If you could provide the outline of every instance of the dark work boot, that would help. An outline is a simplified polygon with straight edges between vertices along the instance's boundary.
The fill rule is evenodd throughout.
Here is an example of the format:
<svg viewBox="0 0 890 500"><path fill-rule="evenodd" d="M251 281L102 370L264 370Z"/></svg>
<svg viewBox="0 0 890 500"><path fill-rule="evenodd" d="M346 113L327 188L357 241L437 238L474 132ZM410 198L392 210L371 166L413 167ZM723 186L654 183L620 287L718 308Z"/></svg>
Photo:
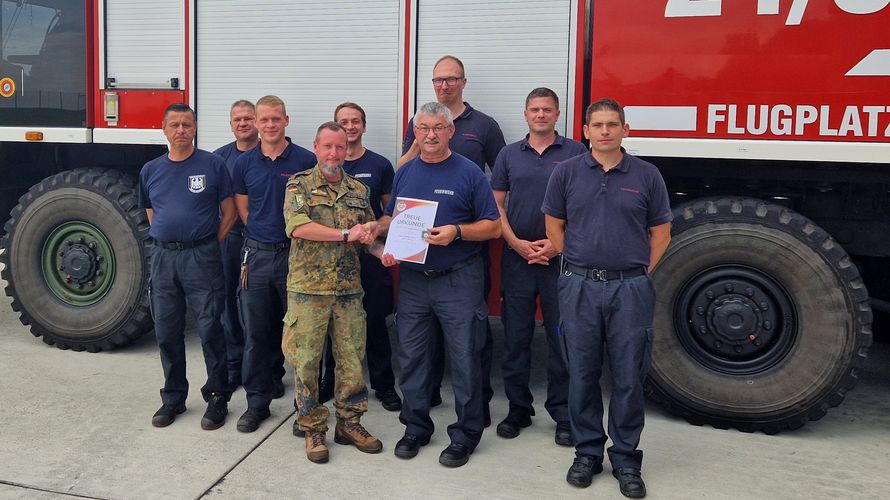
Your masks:
<svg viewBox="0 0 890 500"><path fill-rule="evenodd" d="M591 456L576 456L572 465L567 473L566 479L569 484L580 487L586 487L590 486L594 475L598 474L603 471L602 462Z"/></svg>
<svg viewBox="0 0 890 500"><path fill-rule="evenodd" d="M520 433L521 428L529 427L532 423L529 413L523 408L511 406L505 419L497 425L496 432L500 437L511 439L517 437Z"/></svg>
<svg viewBox="0 0 890 500"><path fill-rule="evenodd" d="M184 413L186 410L185 402L173 405L169 405L165 404L155 412L152 418L152 425L159 428L168 426L175 421L176 415Z"/></svg>
<svg viewBox="0 0 890 500"><path fill-rule="evenodd" d="M228 413L227 402L224 396L219 393L212 393L209 399L207 407L201 421L201 428L205 430L214 430L220 428L225 422L226 417Z"/></svg>

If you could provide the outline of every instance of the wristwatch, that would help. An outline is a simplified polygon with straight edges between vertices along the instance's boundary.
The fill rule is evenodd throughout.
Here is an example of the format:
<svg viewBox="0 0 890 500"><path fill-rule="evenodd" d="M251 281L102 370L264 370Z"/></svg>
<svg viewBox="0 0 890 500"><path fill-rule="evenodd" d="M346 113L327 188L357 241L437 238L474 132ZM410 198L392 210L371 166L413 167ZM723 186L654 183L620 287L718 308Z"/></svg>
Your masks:
<svg viewBox="0 0 890 500"><path fill-rule="evenodd" d="M453 224L456 230L456 234L453 241L457 241L462 239L462 235L461 226L457 224Z"/></svg>
<svg viewBox="0 0 890 500"><path fill-rule="evenodd" d="M343 238L343 242L346 243L348 242L349 232L350 231L346 229L342 229L341 232Z"/></svg>

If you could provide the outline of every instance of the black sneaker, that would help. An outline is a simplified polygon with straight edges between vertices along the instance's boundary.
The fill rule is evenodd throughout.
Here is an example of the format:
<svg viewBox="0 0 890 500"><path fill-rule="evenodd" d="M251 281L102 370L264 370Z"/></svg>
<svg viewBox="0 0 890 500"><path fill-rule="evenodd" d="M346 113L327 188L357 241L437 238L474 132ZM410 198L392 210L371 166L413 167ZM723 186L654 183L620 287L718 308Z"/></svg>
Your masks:
<svg viewBox="0 0 890 500"><path fill-rule="evenodd" d="M397 392L393 389L389 389L382 391L376 391L375 395L382 405L385 410L390 411L399 411L402 407L402 402Z"/></svg>
<svg viewBox="0 0 890 500"><path fill-rule="evenodd" d="M236 427L239 432L250 433L257 430L260 422L270 417L270 412L268 408L263 409L253 408L248 408L245 412L239 419Z"/></svg>
<svg viewBox="0 0 890 500"><path fill-rule="evenodd" d="M206 410L201 421L201 428L205 430L214 430L220 428L225 422L226 417L228 413L227 402L224 396L219 393L211 393Z"/></svg>
<svg viewBox="0 0 890 500"><path fill-rule="evenodd" d="M532 423L529 413L525 409L511 406L505 419L498 424L496 430L497 435L504 438L511 439L517 437L520 433L521 428L530 427Z"/></svg>
<svg viewBox="0 0 890 500"><path fill-rule="evenodd" d="M586 487L590 486L594 475L599 474L603 469L601 461L591 456L576 456L572 465L567 473L566 479L569 484L580 487Z"/></svg>
<svg viewBox="0 0 890 500"><path fill-rule="evenodd" d="M175 421L176 415L184 413L186 410L185 402L173 405L169 405L165 404L155 412L152 418L152 426L160 428L165 427L171 424Z"/></svg>

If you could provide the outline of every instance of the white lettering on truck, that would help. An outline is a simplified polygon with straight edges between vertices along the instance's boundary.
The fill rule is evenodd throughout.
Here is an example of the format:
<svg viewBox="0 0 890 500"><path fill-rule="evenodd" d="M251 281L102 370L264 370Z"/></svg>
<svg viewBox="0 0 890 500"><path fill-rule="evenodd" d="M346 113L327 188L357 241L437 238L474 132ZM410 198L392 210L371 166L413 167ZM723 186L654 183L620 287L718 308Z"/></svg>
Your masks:
<svg viewBox="0 0 890 500"><path fill-rule="evenodd" d="M722 15L722 0L667 0L664 13L665 18L690 17L717 17ZM835 5L844 12L856 15L864 15L877 13L889 5L890 0L834 0ZM800 25L810 0L792 0L785 25ZM779 0L757 0L756 10L758 15L776 15L780 13Z"/></svg>
<svg viewBox="0 0 890 500"><path fill-rule="evenodd" d="M890 106L869 105L865 106L850 105L845 107L843 113L832 113L832 107L828 105L795 105L779 104L775 105L759 104L740 105L736 104L709 104L707 114L707 133L737 135L747 134L759 136L768 133L777 136L797 136L812 135L816 129L820 137L890 137L890 122L882 129L878 126L890 116Z"/></svg>

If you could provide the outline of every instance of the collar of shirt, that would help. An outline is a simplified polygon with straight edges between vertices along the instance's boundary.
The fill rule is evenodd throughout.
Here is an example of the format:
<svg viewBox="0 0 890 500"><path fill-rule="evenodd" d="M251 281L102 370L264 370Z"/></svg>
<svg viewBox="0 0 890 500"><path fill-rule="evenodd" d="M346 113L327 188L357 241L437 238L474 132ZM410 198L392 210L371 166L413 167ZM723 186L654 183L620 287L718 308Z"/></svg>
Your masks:
<svg viewBox="0 0 890 500"><path fill-rule="evenodd" d="M453 118L453 120L464 119L468 118L474 110L470 104L465 101L463 103L465 107L465 110L458 116Z"/></svg>
<svg viewBox="0 0 890 500"><path fill-rule="evenodd" d="M290 139L286 138L287 145L278 157L274 161L276 161L279 159L287 159L293 151L294 147ZM266 155L262 152L261 144L259 144L254 148L257 152L257 156L261 159L267 159L273 162L270 157Z"/></svg>
<svg viewBox="0 0 890 500"><path fill-rule="evenodd" d="M545 151L554 145L562 146L564 142L565 138L558 133L558 131L555 131L556 135L555 141L545 149ZM529 145L529 134L526 134L525 138L520 141L520 150L534 149Z"/></svg>
<svg viewBox="0 0 890 500"><path fill-rule="evenodd" d="M625 148L622 146L621 148L622 158L617 165L609 171L615 171L626 172L629 170L630 166L629 156L626 152ZM586 166L593 168L599 167L602 168L602 165L593 158L592 154L587 154L584 158L584 162Z"/></svg>

